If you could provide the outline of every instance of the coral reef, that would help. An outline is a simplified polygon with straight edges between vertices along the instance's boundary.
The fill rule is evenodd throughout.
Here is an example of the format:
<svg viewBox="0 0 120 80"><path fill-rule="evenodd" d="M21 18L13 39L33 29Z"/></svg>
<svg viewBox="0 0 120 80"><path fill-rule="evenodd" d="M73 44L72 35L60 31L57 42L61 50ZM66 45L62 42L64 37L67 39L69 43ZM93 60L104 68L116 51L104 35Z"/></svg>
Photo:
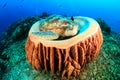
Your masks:
<svg viewBox="0 0 120 80"><path fill-rule="evenodd" d="M2 76L6 69L6 65L5 65L3 60L0 58L0 80L2 79Z"/></svg>
<svg viewBox="0 0 120 80"><path fill-rule="evenodd" d="M66 74L69 78L72 75L76 76L77 75L78 75L82 67L87 63L91 61L98 55L101 45L103 41L101 31L99 25L93 19L82 17L75 17L74 19L74 23L72 20L71 23L67 21L67 18L61 18L60 16L53 18L52 19L50 15L49 19L45 20L45 21L49 20L48 21L48 24L47 22L40 23L41 21L34 23L29 32L29 33L25 48L26 52L26 56L29 62L35 69L39 70L46 69L44 70L49 71L51 70L53 74L54 73L57 71L62 72L62 76L63 78ZM43 36L39 35L33 34L33 32L38 32L42 33L43 29L42 31L41 27L46 29L44 31L48 32L46 31L56 32L57 35L59 33L57 33L58 31L62 32L62 36L65 36L64 33L69 34L71 37L75 32L75 36L65 40L49 40L51 39L51 35L50 34L46 34L42 35ZM78 33L76 36L76 31L78 31L76 28L76 25L78 29L79 28L79 32ZM81 31L81 30L86 27L87 30ZM66 28L68 33L63 29L62 29L64 26L65 30ZM46 35L49 37L46 40ZM62 30L58 30L59 27ZM51 28L54 29L56 30L51 30ZM60 24L64 22L65 24ZM47 27L45 26L43 25L47 25ZM71 28L73 29L69 29L69 27ZM54 20L58 19L57 20L57 21ZM57 26L57 31L56 29ZM75 26L75 31L74 29ZM63 30L65 31L60 31ZM56 36L55 39L57 38ZM70 30L70 34L69 32ZM58 20L59 19L61 20Z"/></svg>
<svg viewBox="0 0 120 80"><path fill-rule="evenodd" d="M100 18L96 18L96 20L99 24L103 32L109 34L111 33L111 29L107 23L103 20Z"/></svg>
<svg viewBox="0 0 120 80"><path fill-rule="evenodd" d="M27 34L29 30L33 23L41 19L42 18L44 18L50 15L48 14L44 12L45 13L43 13L39 16L28 17L24 19L21 19L11 24L5 32L3 33L1 38L0 39L0 75L6 71L6 65L4 64L5 62L5 60L9 60L9 58L8 54L2 54L2 52L3 52L5 48L10 47L8 46L17 41L19 41L25 39L27 39L25 38L29 35ZM1 75L0 77L1 79Z"/></svg>
<svg viewBox="0 0 120 80"><path fill-rule="evenodd" d="M28 17L24 19L24 18L15 22L11 24L8 28L2 35L2 37L0 41L0 48L3 48L1 49L0 50L1 54L4 49L5 48L10 44L13 42L14 42L25 39L28 35L27 32L28 34L29 30L33 23L34 23L42 18L42 19L50 15L48 14L44 12L45 13L43 13L39 16Z"/></svg>
<svg viewBox="0 0 120 80"><path fill-rule="evenodd" d="M120 80L120 41L120 34L116 33L112 31L110 31L110 35L106 34L107 32L102 29L104 41L101 48L100 53L97 58L96 58L91 62L88 64L86 64L84 69L82 69L80 75L79 75L75 77L71 76L69 79L70 80ZM61 77L59 73L57 73L53 75L52 73L44 71L38 71L34 69L29 65L27 60L26 60L24 48L26 40L26 38L20 41L16 41L9 44L3 51L4 52L0 52L2 56L0 58L0 64L3 65L4 63L4 66L1 66L0 69L1 72L0 73L0 80L9 80L7 79L13 80L69 80L65 77L64 77L61 79ZM4 72L2 70L6 65L6 68ZM13 29L9 29L13 32L15 31ZM32 18L29 18L30 20L28 21L32 21ZM27 22L23 22L23 24L29 22L25 21ZM27 18L23 20L27 20L28 18ZM15 24L19 22L18 20ZM24 34L27 34L26 31ZM14 26L17 27L17 26L18 25ZM0 50L2 49L1 47ZM21 19L20 21L22 21ZM20 33L22 34L24 33Z"/></svg>
<svg viewBox="0 0 120 80"><path fill-rule="evenodd" d="M9 44L11 44L13 42L21 40L26 38L27 36L26 32L28 32L33 23L40 19L39 17L28 17L27 19L23 19L12 24L10 26L3 34L2 38L0 42L0 44L3 46L0 46L0 48L2 48L0 51L1 53L5 47L6 48Z"/></svg>

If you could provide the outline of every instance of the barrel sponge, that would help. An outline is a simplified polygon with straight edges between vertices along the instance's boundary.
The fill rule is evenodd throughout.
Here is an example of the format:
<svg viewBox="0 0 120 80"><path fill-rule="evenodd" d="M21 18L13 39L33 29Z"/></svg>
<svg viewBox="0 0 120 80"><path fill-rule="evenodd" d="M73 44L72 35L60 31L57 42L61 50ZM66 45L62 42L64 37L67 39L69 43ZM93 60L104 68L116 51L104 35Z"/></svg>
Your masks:
<svg viewBox="0 0 120 80"><path fill-rule="evenodd" d="M79 16L75 16L73 20L80 24L77 35L74 36L67 39L59 40L45 40L41 39L38 35L32 34L32 32L39 31L39 22L36 22L31 28L29 32L25 47L26 55L26 57L28 61L31 65L33 67L38 70L42 70L45 69L46 71L50 71L53 73L60 72L62 77L65 76L66 76L70 77L71 75L75 76L79 74L81 70L84 66L86 64L91 61L98 56L103 40L103 39L100 27L98 23L93 19L88 17Z"/></svg>

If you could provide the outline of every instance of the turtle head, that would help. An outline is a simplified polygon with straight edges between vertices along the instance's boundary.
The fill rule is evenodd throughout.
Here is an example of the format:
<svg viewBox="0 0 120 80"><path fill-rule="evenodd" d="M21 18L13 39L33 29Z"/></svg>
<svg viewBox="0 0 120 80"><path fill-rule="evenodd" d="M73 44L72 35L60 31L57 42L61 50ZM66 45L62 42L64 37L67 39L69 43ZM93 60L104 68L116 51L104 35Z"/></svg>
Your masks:
<svg viewBox="0 0 120 80"><path fill-rule="evenodd" d="M77 34L78 32L78 25L77 24L73 24L73 25L68 26L65 31L64 35L67 36L73 36Z"/></svg>

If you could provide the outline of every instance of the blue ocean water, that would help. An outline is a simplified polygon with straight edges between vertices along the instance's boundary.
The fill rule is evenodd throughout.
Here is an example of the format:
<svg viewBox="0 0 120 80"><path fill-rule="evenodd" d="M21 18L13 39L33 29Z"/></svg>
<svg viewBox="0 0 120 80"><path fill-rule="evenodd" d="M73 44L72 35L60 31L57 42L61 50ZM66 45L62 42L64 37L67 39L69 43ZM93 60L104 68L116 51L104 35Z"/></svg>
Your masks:
<svg viewBox="0 0 120 80"><path fill-rule="evenodd" d="M119 26L120 20L120 15L119 17L120 11L120 1L118 0L13 0L15 1L7 0L0 0L0 36L4 30L5 31L8 26L14 22L22 18L29 17L27 16L39 15L43 13L44 12L46 12L50 14L58 14L72 16L85 16L95 18L101 18L106 21L113 31L120 33L120 24Z"/></svg>

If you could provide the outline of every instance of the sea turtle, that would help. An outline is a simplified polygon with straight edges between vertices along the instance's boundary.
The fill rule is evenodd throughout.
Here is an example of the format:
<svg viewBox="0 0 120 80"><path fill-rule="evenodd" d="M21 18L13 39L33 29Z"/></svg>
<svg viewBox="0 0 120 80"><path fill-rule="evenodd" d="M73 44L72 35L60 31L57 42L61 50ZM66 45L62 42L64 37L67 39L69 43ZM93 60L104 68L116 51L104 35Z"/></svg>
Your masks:
<svg viewBox="0 0 120 80"><path fill-rule="evenodd" d="M39 32L33 33L39 35L40 38L45 39L52 40L60 38L58 37L62 37L62 38L76 35L78 31L78 27L79 25L69 18L68 18L61 16L53 16L51 17L51 16L47 18L49 19L46 19L40 20Z"/></svg>

